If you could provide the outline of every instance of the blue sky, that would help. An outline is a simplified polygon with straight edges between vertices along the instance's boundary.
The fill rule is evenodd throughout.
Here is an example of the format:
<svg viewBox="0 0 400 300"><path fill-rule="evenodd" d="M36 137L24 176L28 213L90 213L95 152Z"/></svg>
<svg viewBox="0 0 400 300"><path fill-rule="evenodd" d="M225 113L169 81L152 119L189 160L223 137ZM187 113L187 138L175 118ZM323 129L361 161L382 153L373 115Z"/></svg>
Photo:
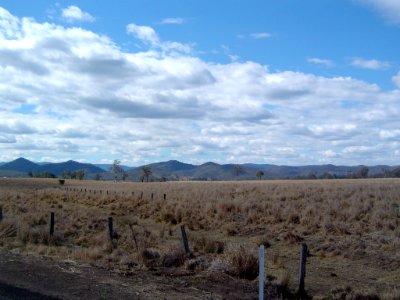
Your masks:
<svg viewBox="0 0 400 300"><path fill-rule="evenodd" d="M397 0L215 1L57 1L0 1L0 162L23 156L39 161L55 161L70 159L92 162L107 162L119 158L126 164L135 165L171 159L200 163L208 161L269 163L298 165L327 163L342 164L398 164L400 153L400 122L396 120L400 109L400 4Z"/></svg>

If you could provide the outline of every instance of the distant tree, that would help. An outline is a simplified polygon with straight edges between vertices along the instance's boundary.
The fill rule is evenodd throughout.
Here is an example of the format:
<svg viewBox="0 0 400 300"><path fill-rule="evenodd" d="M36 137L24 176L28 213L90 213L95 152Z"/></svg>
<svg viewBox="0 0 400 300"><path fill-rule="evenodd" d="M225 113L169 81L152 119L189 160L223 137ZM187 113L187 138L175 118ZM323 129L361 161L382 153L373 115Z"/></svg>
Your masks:
<svg viewBox="0 0 400 300"><path fill-rule="evenodd" d="M391 170L387 169L384 170L385 177L390 178L396 178L400 177L400 167L398 167Z"/></svg>
<svg viewBox="0 0 400 300"><path fill-rule="evenodd" d="M260 170L256 172L256 176L260 181L261 179L264 175L264 172Z"/></svg>
<svg viewBox="0 0 400 300"><path fill-rule="evenodd" d="M128 176L129 178L129 174L127 172L123 171L122 176L122 180L125 181Z"/></svg>
<svg viewBox="0 0 400 300"><path fill-rule="evenodd" d="M145 177L146 179L147 183L149 181L149 177L152 175L152 171L150 167L148 166L144 166L140 169L142 170L141 179L142 183L143 182Z"/></svg>
<svg viewBox="0 0 400 300"><path fill-rule="evenodd" d="M329 172L325 172L321 177L321 179L334 179L335 177L334 175Z"/></svg>
<svg viewBox="0 0 400 300"><path fill-rule="evenodd" d="M356 178L368 178L368 175L369 171L368 167L364 166L361 169L356 172L355 177Z"/></svg>
<svg viewBox="0 0 400 300"><path fill-rule="evenodd" d="M236 177L237 177L242 174L244 173L244 171L242 167L239 165L237 164L233 166L233 171Z"/></svg>
<svg viewBox="0 0 400 300"><path fill-rule="evenodd" d="M116 182L117 181L119 177L119 175L122 175L123 171L123 167L122 169L120 160L114 160L114 161L110 169L110 172L114 174L114 178Z"/></svg>
<svg viewBox="0 0 400 300"><path fill-rule="evenodd" d="M55 178L57 177L53 174L48 172L43 172L45 173L39 173L34 175L35 178Z"/></svg>
<svg viewBox="0 0 400 300"><path fill-rule="evenodd" d="M67 170L64 170L62 174L61 173L61 178L66 179L71 179L71 171Z"/></svg>
<svg viewBox="0 0 400 300"><path fill-rule="evenodd" d="M33 175L32 171L29 171L28 174L28 176L32 178L33 176Z"/></svg>
<svg viewBox="0 0 400 300"><path fill-rule="evenodd" d="M76 171L75 170L76 179L81 180L83 180L85 175L85 171L81 169Z"/></svg>
<svg viewBox="0 0 400 300"><path fill-rule="evenodd" d="M315 173L311 172L307 175L307 177L305 178L309 179L314 180L312 179L317 179L317 175L316 177Z"/></svg>
<svg viewBox="0 0 400 300"><path fill-rule="evenodd" d="M94 179L97 181L101 180L102 178L101 174L98 173L96 174Z"/></svg>

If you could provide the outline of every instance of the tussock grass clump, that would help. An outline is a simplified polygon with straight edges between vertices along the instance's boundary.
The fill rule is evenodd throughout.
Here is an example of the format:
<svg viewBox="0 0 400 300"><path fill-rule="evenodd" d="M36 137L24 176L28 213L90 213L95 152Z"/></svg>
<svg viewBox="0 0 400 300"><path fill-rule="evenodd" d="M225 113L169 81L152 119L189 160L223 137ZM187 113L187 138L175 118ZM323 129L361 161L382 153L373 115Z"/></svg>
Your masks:
<svg viewBox="0 0 400 300"><path fill-rule="evenodd" d="M243 245L238 245L232 246L224 253L224 262L229 266L228 273L234 276L245 279L254 280L258 276L259 270L259 265L258 256L252 251Z"/></svg>
<svg viewBox="0 0 400 300"><path fill-rule="evenodd" d="M225 247L225 243L222 241L207 237L203 234L201 237L194 240L194 247L196 251L202 251L206 253L210 253L221 254L224 252Z"/></svg>
<svg viewBox="0 0 400 300"><path fill-rule="evenodd" d="M11 220L2 220L4 221L0 222L0 238L4 238L15 237L17 236L18 229L16 222Z"/></svg>
<svg viewBox="0 0 400 300"><path fill-rule="evenodd" d="M161 265L164 267L178 267L184 264L185 260L185 254L183 249L181 245L175 245L171 247L163 254Z"/></svg>

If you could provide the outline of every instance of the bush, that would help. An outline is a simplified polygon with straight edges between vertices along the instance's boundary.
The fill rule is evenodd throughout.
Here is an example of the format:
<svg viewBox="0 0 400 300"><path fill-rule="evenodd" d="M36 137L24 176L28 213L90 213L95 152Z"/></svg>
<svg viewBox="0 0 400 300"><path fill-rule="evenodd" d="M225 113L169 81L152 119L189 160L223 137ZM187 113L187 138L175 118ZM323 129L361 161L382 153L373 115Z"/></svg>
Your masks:
<svg viewBox="0 0 400 300"><path fill-rule="evenodd" d="M60 179L58 180L60 185L64 185L65 181L65 179Z"/></svg>

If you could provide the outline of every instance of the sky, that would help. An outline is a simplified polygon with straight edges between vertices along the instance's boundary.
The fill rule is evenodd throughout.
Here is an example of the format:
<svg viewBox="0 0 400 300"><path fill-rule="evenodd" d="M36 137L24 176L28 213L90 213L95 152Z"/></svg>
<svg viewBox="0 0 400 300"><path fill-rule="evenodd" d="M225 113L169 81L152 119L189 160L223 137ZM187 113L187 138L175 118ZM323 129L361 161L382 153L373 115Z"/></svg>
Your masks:
<svg viewBox="0 0 400 300"><path fill-rule="evenodd" d="M175 0L53 1L0 0L0 162L23 157L39 162L54 162L72 159L83 162L109 163L118 158L123 164L135 166L172 159L197 164L212 161L220 163L265 163L285 165L331 164L342 165L400 165L400 0L195 0L181 1Z"/></svg>

